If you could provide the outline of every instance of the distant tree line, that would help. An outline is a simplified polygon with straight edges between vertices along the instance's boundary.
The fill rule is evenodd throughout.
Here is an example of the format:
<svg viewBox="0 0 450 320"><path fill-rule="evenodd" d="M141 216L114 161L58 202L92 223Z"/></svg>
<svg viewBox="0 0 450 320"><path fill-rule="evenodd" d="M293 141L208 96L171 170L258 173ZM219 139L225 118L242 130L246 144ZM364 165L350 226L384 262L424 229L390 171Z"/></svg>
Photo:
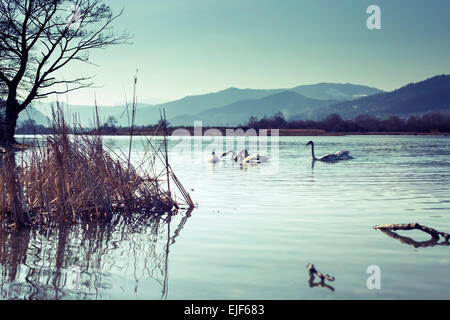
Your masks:
<svg viewBox="0 0 450 320"><path fill-rule="evenodd" d="M245 128L264 129L276 128L281 129L317 129L329 132L409 132L427 133L431 132L450 133L450 115L445 115L438 113L430 113L419 116L413 116L403 119L396 116L390 116L384 119L377 118L367 115L360 115L351 120L344 120L341 116L334 114L328 116L322 120L315 121L311 120L286 120L282 114L279 113L271 117L266 117L259 119L251 117L247 123L240 126ZM29 119L20 123L16 130L18 134L49 134L52 132L51 128L36 124L34 120ZM103 134L126 134L131 129L128 127L117 127L118 121L113 117L109 117L105 123L99 128ZM161 123L144 126L135 126L135 134L146 133L150 134L158 128L162 130ZM167 123L166 126L172 130L176 128ZM93 129L86 129L85 132L89 132Z"/></svg>
<svg viewBox="0 0 450 320"><path fill-rule="evenodd" d="M332 114L321 120L316 121L310 120L286 120L281 112L271 117L265 117L259 120L255 117L251 117L245 127L257 129L275 128L284 129L318 129L330 132L418 132L422 133L431 132L450 132L450 115L445 115L438 113L430 113L419 116L412 115L405 119L400 118L392 115L384 119L377 118L367 115L360 115L351 120L345 120L337 114Z"/></svg>
<svg viewBox="0 0 450 320"><path fill-rule="evenodd" d="M38 124L33 120L31 119L27 119L27 120L20 122L17 127L16 132L18 134L50 134L52 133L52 129L48 127Z"/></svg>

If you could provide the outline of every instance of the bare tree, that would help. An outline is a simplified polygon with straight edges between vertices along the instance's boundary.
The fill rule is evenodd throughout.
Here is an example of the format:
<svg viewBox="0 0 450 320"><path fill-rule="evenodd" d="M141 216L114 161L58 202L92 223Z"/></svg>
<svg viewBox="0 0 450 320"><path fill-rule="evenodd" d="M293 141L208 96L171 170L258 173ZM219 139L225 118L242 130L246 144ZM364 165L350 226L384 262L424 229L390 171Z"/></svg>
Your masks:
<svg viewBox="0 0 450 320"><path fill-rule="evenodd" d="M4 99L4 116L0 118L0 143L6 144L15 143L14 135L18 115L35 99L41 99L53 94L62 94L92 85L92 76L82 76L69 79L65 79L60 76L60 71L71 62L76 61L89 64L89 50L104 48L110 45L125 43L129 37L126 33L117 34L112 29L111 24L122 14L123 10L116 14L101 0L0 0L0 99Z"/></svg>

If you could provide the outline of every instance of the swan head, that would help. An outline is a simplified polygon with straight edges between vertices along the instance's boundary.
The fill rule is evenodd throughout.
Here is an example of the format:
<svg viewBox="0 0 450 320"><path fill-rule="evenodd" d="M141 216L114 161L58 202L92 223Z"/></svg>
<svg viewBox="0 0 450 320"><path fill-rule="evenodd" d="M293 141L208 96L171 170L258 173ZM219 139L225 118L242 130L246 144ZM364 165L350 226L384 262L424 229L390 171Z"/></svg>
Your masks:
<svg viewBox="0 0 450 320"><path fill-rule="evenodd" d="M309 141L306 145L306 146L313 145L314 145L313 141Z"/></svg>
<svg viewBox="0 0 450 320"><path fill-rule="evenodd" d="M213 150L212 155L215 155L215 151L214 152Z"/></svg>

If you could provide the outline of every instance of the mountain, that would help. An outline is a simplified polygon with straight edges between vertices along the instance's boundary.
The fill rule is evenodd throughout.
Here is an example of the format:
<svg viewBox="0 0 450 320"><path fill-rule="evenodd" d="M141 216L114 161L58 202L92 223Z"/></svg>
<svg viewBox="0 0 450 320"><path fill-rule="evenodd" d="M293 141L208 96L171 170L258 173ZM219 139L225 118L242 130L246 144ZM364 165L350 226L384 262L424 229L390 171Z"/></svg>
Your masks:
<svg viewBox="0 0 450 320"><path fill-rule="evenodd" d="M153 105L162 104L168 102L167 100L162 100L158 98L150 97L140 100L140 104L141 103L149 105Z"/></svg>
<svg viewBox="0 0 450 320"><path fill-rule="evenodd" d="M341 101L357 99L362 97L379 93L382 93L383 91L376 88L365 86L346 83L347 84L333 83L318 83L320 84L308 85L304 85L292 88L290 90L300 94L307 97L322 100L341 100Z"/></svg>
<svg viewBox="0 0 450 320"><path fill-rule="evenodd" d="M450 75L440 75L415 83L411 83L394 91L382 93L349 101L333 104L321 110L321 114L325 116L331 113L336 113L347 119L351 119L360 114L364 114L376 117L385 117L391 115L396 115L402 117L406 117L413 114L419 115L430 112L436 112L446 114L450 114Z"/></svg>
<svg viewBox="0 0 450 320"><path fill-rule="evenodd" d="M210 125L217 125L227 123L238 123L245 117L252 112L256 112L255 116L273 115L281 110L288 117L294 112L305 112L312 115L315 108L340 101L370 94L382 92L370 87L348 84L318 83L320 84L298 86L291 89L241 89L232 87L227 89L212 93L190 96L163 104L152 105L141 103L137 105L136 125L140 126L154 124L160 119L160 110L165 108L167 119L173 124L181 124L192 125L194 120L203 120ZM83 126L88 128L93 122L94 107L71 105L66 114L66 118L72 119L74 114L77 114ZM123 114L124 106L116 106L112 107L100 106L99 111L100 120L104 123L109 116L114 116L118 121L118 125L128 126L129 122L127 115ZM37 102L34 106L41 112L51 118L51 108L49 103ZM298 96L289 102L289 96L293 93L312 100L300 101L298 106L294 106L296 99L301 100ZM246 112L227 114L225 110L235 110L236 106L229 106L239 102L239 108L245 108ZM259 100L282 92L292 92L261 101L265 104L259 109L256 104ZM219 112L221 116L212 114ZM313 101L313 100L322 100L322 102Z"/></svg>
<svg viewBox="0 0 450 320"><path fill-rule="evenodd" d="M186 97L178 100L146 108L142 108L139 112L139 124L148 124L148 121L155 122L159 119L159 109L165 108L168 119L184 115L195 115L201 112L211 109L224 106L241 100L247 100L258 99L272 94L278 92L283 91L283 89L274 89L270 90L258 89L247 89L229 88L218 92Z"/></svg>
<svg viewBox="0 0 450 320"><path fill-rule="evenodd" d="M363 114L379 117L386 117L390 115L406 117L412 114L421 114L429 112L437 112L450 114L450 75L441 75L416 83L412 83L391 92L384 92L378 89L354 84L321 83L313 85L303 85L288 89L246 89L230 88L220 91L202 95L190 96L174 101L159 105L137 104L136 125L145 125L154 124L160 119L159 110L164 108L169 122L173 125L193 125L194 120L202 120L205 125L237 125L246 123L251 116L261 117L271 116L281 111L286 119L317 120L336 113L347 119ZM125 106L116 106L112 107L102 106L99 110L100 120L104 123L109 116L114 116L122 126L128 126L128 117L123 112ZM66 113L70 118L76 113L81 120L82 124L86 127L93 123L94 108L85 106L71 106ZM40 124L46 124L47 120L46 116L51 117L50 104L34 103L35 112L31 117Z"/></svg>
<svg viewBox="0 0 450 320"><path fill-rule="evenodd" d="M34 120L36 125L42 125L46 127L49 125L49 118L36 109L31 106L29 106L23 111L19 114L18 123L19 126L21 123L30 119Z"/></svg>
<svg viewBox="0 0 450 320"><path fill-rule="evenodd" d="M222 125L225 123L240 123L244 114L233 114L225 115L219 108L224 108L239 102L239 106L247 109L247 104L251 105L248 110L252 110L256 111L257 107L251 104L251 100L258 100L276 94L289 91L296 93L306 98L311 98L317 100L323 100L329 103L352 99L358 97L381 92L381 90L365 86L350 84L319 83L321 84L297 86L291 89L241 89L232 87L218 92L194 96L189 96L179 100L146 108L140 108L137 125L144 125L149 121L155 123L159 118L159 109L165 108L167 117L171 123L175 125L188 124L192 125L194 120L203 120L210 125ZM273 115L281 110L286 116L293 111L298 111L305 107L305 103L301 103L297 109L291 106L283 111L277 103L285 103L285 100L276 101L281 97L276 97L262 102L267 103L276 103L270 107L266 105L253 116ZM311 105L322 106L327 103L313 103L310 99ZM232 105L228 110L235 110ZM218 111L221 115L213 116Z"/></svg>
<svg viewBox="0 0 450 320"><path fill-rule="evenodd" d="M138 103L135 124L139 126L147 125L156 123L160 118L160 110L165 109L166 113L168 119L185 114L194 115L205 110L226 105L240 100L251 99L257 99L283 90L281 89L268 90L260 89L247 89L229 88L218 92L186 97L175 101L156 105L151 105L142 103ZM116 106L112 107L104 106L98 106L100 121L105 122L108 116L113 116L119 121L118 125L128 126L128 120L127 115L123 113L125 106ZM90 106L71 105L65 113L71 117L74 113L78 115L83 126L90 126L92 123L94 108ZM51 115L51 104L39 102L34 106L39 110L50 117Z"/></svg>
<svg viewBox="0 0 450 320"><path fill-rule="evenodd" d="M67 108L65 104L63 104L63 108L66 120L72 122L75 116L82 126L86 128L93 126L94 120L95 109L93 106L75 105L71 105ZM126 108L125 106L98 106L98 114L101 123L105 123L110 115L114 117L118 120L118 125L124 126L128 126L129 120L126 112L124 112ZM52 109L53 103L43 102L36 102L32 106L43 114L50 118L52 117ZM151 105L143 104L139 104L137 109L151 107ZM129 111L131 115L131 105Z"/></svg>
<svg viewBox="0 0 450 320"><path fill-rule="evenodd" d="M210 109L193 116L185 115L173 118L170 124L177 125L193 125L193 120L202 120L204 125L230 126L234 126L246 123L252 115L258 118L266 116L272 116L279 112L283 113L284 117L288 119L292 116L301 112L314 114L315 110L336 102L335 100L321 100L309 98L292 91L284 91L259 99L239 101L222 107Z"/></svg>
<svg viewBox="0 0 450 320"><path fill-rule="evenodd" d="M17 120L17 124L20 125L24 122L31 119L35 121L35 124L39 125L48 126L49 124L49 118L47 117L36 109L31 106L28 106L25 110L20 113L18 118ZM5 102L2 100L0 100L0 118L3 118L5 115Z"/></svg>

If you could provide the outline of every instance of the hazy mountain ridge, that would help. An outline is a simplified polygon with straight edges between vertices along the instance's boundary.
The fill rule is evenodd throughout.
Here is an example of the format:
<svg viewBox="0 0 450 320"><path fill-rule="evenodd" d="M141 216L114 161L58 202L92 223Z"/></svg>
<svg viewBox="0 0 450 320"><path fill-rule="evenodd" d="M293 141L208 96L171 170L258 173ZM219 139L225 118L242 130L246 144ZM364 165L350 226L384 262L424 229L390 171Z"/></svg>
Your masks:
<svg viewBox="0 0 450 320"><path fill-rule="evenodd" d="M430 112L438 112L446 114L450 114L450 75L440 75L418 82L408 84L400 88L390 92L381 93L353 100L330 105L322 110L323 115L325 116L331 113L336 113L347 119L351 119L358 115L363 114L379 117L383 117L391 115L395 115L403 117L415 114L422 114Z"/></svg>
<svg viewBox="0 0 450 320"><path fill-rule="evenodd" d="M32 120L37 125L49 126L49 118L34 107L30 106L20 113L18 118L17 121L17 125L20 125L19 126L23 123L29 120ZM2 118L5 117L5 112L6 108L5 103L4 101L0 99L0 119L4 119Z"/></svg>
<svg viewBox="0 0 450 320"><path fill-rule="evenodd" d="M36 125L42 125L46 127L50 125L50 119L45 115L35 108L31 107L28 107L28 108L19 114L18 123L18 125L28 120L33 120Z"/></svg>
<svg viewBox="0 0 450 320"><path fill-rule="evenodd" d="M269 116L281 111L287 116L300 111L290 104L286 107L279 107L287 102L282 98L278 101L272 98L273 106L265 105L259 109L251 102L280 93L288 91L302 95L298 92L304 92L304 97L316 100L324 100L330 103L345 99L351 99L357 95L363 95L382 91L372 88L358 85L346 84L321 83L314 85L298 86L291 89L241 89L233 87L216 92L199 95L188 96L181 99L162 104L152 105L138 103L137 108L136 125L142 126L156 123L160 117L159 110L165 109L168 120L175 125L192 125L194 120L203 120L210 125L219 125L219 123L226 123L230 125L236 125L251 112L244 111L248 102L251 106L250 110L256 111L254 116L261 117L265 115ZM127 115L123 113L125 106L119 106L111 107L102 106L98 107L100 120L104 123L109 116L114 116L118 121L118 125L129 126L129 121ZM72 105L66 113L71 120L76 113L84 127L91 126L94 112L94 107ZM233 112L237 119L233 119L233 115L226 115L226 121L218 115L212 115L221 108L240 102L241 113ZM36 103L35 107L50 118L51 112L50 104ZM324 102L315 102L308 100L311 106L323 106ZM310 112L312 111L303 101L302 105ZM332 101L328 101L330 97L336 97ZM235 110L235 105L228 108ZM221 120L214 123L214 119Z"/></svg>
<svg viewBox="0 0 450 320"><path fill-rule="evenodd" d="M265 89L247 89L229 88L224 90L213 93L202 95L188 96L182 99L158 105L142 108L144 107L139 108L139 116L137 120L137 125L146 125L158 121L160 117L159 114L159 110L165 108L168 119L170 120L177 117L183 117L186 115L195 115L207 110L223 106L242 100L248 100L257 99L279 92L283 91L283 89L263 90Z"/></svg>
<svg viewBox="0 0 450 320"><path fill-rule="evenodd" d="M192 120L202 120L204 125L233 126L246 123L251 116L260 118L266 116L272 116L279 112L283 114L285 118L289 118L300 111L305 112L314 112L315 109L323 107L336 102L335 100L321 100L309 98L292 91L283 91L260 99L254 100L246 100L240 101L221 107L208 110L200 113L195 116L187 117L186 115L172 119L172 124L187 125L192 124Z"/></svg>
<svg viewBox="0 0 450 320"><path fill-rule="evenodd" d="M320 84L298 86L291 89L247 89L229 88L218 92L200 96L187 97L183 99L160 106L165 108L169 119L173 125L192 125L194 120L201 120L208 125L237 125L241 124L244 117L257 116L255 117L270 116L281 111L286 117L290 117L293 113L303 111L311 112L311 106L316 107L322 107L325 103L316 100L327 101L328 104L342 100L349 100L364 95L382 92L378 89L360 85L349 84L325 83L318 83ZM298 105L297 108L291 103L286 101L287 96L282 92L291 92L287 95L297 94ZM264 104L259 107L255 105L256 101ZM273 97L267 100L261 100L267 97ZM188 107L192 104L196 106L195 108ZM299 97L309 98L306 100ZM272 105L266 104L271 101ZM185 103L189 100L189 104Z"/></svg>
<svg viewBox="0 0 450 320"><path fill-rule="evenodd" d="M362 97L363 96L371 95L384 92L382 90L375 88L361 85L357 85L348 83L344 84L338 83L320 83L312 85L303 85L295 87L290 90L300 94L307 97L316 99L321 100L350 100Z"/></svg>
<svg viewBox="0 0 450 320"><path fill-rule="evenodd" d="M83 127L90 127L94 124L95 106L71 105L67 109L66 104L62 104L62 105L66 120L72 123L75 116L81 123ZM126 105L122 106L98 106L98 112L99 118L102 123L106 122L109 116L113 116L117 120L120 125L124 126L128 126L131 121L128 117L126 112ZM39 102L36 104L34 104L34 108L40 111L44 115L50 118L52 117L52 106L55 105L51 103ZM139 108L151 107L151 105L143 104L139 104ZM131 115L131 106L129 110Z"/></svg>
<svg viewBox="0 0 450 320"><path fill-rule="evenodd" d="M339 114L344 118L349 119L361 114L365 114L377 117L385 117L390 115L407 116L413 114L423 114L431 111L450 114L450 75L441 75L415 83L412 83L390 92L384 92L375 88L359 85L351 84L321 83L313 85L298 86L291 89L246 89L230 88L220 91L203 95L190 96L164 104L154 105L138 104L137 108L136 125L141 126L155 124L160 118L160 110L164 108L169 122L173 125L182 125L191 126L195 120L202 120L204 125L215 126L224 125L234 126L246 123L251 116L260 118L282 112L286 119L311 120L319 120L331 114ZM123 105L114 107L99 107L100 120L104 123L109 116L114 116L118 121L118 125L129 126L128 118ZM70 106L69 115L79 114L83 126L89 126L93 121L94 107Z"/></svg>

